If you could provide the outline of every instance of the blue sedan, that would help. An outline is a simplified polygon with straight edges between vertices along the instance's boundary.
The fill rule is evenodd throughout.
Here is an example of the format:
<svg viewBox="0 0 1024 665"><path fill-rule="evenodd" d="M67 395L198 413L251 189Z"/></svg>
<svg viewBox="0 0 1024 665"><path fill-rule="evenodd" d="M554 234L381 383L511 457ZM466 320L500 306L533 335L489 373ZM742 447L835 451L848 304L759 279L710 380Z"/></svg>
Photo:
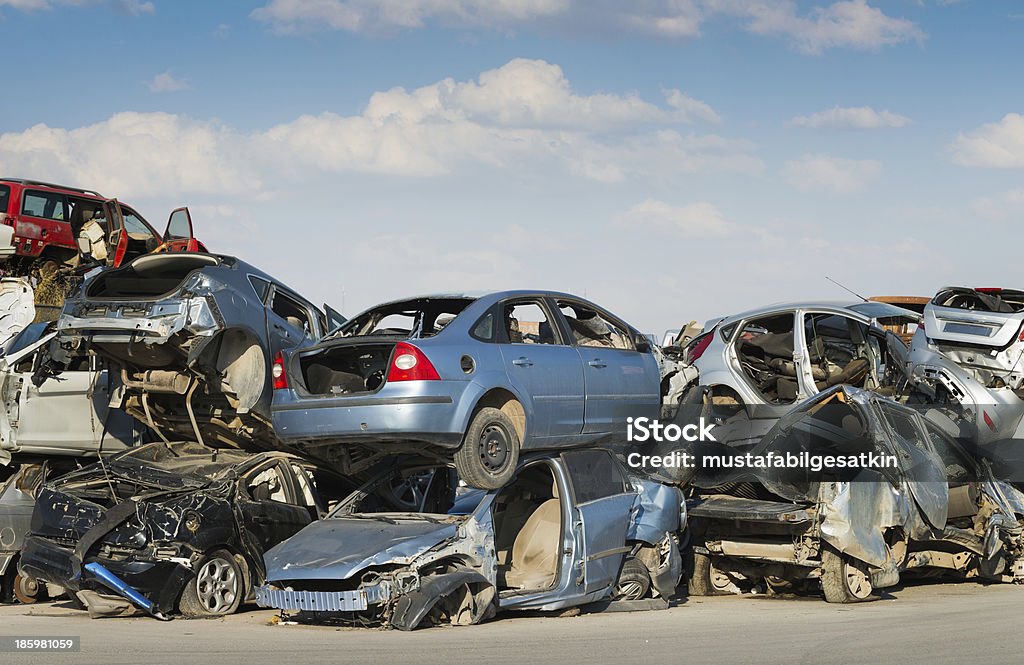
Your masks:
<svg viewBox="0 0 1024 665"><path fill-rule="evenodd" d="M279 354L274 361L273 425L279 438L323 457L337 459L348 472L355 472L383 456L400 452L416 452L443 459L453 457L459 474L469 485L483 489L498 489L512 477L521 450L557 448L590 444L625 435L628 417L658 417L661 399L659 367L648 340L631 326L599 306L572 295L545 291L503 291L482 296L442 295L406 299L376 306L347 321L338 331L312 344Z"/></svg>

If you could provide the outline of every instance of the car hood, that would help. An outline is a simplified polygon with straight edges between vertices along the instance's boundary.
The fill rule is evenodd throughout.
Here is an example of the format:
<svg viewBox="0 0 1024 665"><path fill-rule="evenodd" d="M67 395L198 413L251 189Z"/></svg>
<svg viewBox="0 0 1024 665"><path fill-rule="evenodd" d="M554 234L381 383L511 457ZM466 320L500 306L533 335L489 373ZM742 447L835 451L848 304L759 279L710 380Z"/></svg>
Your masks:
<svg viewBox="0 0 1024 665"><path fill-rule="evenodd" d="M368 567L392 563L405 564L415 557L443 542L456 536L460 518L437 515L428 520L418 515L388 514L385 521L376 516L327 518L311 524L292 537L268 551L265 556L268 581L311 579L346 579Z"/></svg>

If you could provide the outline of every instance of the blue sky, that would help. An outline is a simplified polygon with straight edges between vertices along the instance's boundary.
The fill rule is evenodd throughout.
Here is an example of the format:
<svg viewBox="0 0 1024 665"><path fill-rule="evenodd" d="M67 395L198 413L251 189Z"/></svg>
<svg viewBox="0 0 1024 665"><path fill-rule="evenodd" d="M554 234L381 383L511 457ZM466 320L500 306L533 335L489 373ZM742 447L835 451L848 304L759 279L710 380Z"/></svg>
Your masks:
<svg viewBox="0 0 1024 665"><path fill-rule="evenodd" d="M6 107L0 118L0 172L95 188L136 205L158 227L172 206L189 203L201 236L213 250L241 255L311 297L351 312L378 301L426 291L540 286L582 293L651 332L776 301L845 296L823 276L827 274L866 294L930 294L947 283L1018 286L1024 193L1024 2L991 0L788 1L742 0L262 0L251 2L0 0L0 37L9 55Z"/></svg>

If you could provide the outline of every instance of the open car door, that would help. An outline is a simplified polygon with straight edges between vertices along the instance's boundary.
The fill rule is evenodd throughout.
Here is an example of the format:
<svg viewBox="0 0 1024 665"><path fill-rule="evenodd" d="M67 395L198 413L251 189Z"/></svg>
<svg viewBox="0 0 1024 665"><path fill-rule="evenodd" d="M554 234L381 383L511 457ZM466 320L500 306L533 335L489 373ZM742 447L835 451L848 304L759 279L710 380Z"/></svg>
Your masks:
<svg viewBox="0 0 1024 665"><path fill-rule="evenodd" d="M172 211L169 217L168 223L162 238L163 243L157 251L172 252L179 252L186 251L190 252L201 251L206 251L204 246L195 239L190 213L188 207L181 207Z"/></svg>
<svg viewBox="0 0 1024 665"><path fill-rule="evenodd" d="M124 227L123 214L119 203L115 198L105 201L108 214L108 248L105 261L109 266L119 267L124 259L128 246L128 236Z"/></svg>

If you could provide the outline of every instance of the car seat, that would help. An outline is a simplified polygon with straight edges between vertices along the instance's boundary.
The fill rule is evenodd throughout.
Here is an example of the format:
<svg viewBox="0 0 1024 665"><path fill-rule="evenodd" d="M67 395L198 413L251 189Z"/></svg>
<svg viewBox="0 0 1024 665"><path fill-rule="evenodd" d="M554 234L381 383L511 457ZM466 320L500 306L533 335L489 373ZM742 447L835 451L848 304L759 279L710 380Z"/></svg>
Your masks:
<svg viewBox="0 0 1024 665"><path fill-rule="evenodd" d="M531 514L517 535L512 548L510 569L505 573L505 582L510 587L521 589L545 589L553 586L558 570L562 517L557 480L553 480L552 498L545 501Z"/></svg>

